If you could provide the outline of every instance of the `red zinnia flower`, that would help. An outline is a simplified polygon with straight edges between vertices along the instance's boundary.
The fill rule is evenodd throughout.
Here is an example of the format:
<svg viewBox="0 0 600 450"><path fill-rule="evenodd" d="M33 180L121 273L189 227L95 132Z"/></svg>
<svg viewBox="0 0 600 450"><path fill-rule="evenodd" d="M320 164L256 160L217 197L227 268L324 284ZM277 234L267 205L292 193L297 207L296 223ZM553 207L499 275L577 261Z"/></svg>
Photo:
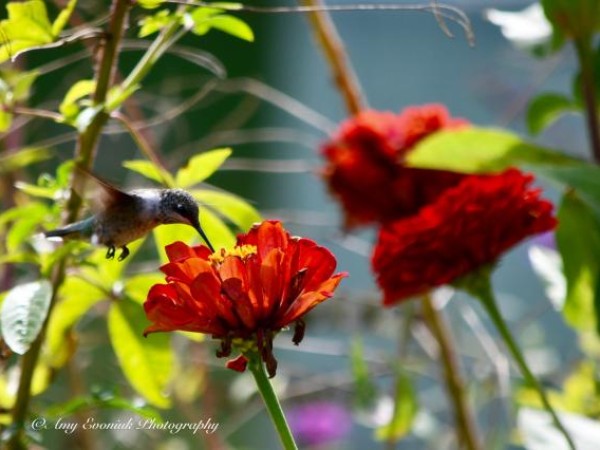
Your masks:
<svg viewBox="0 0 600 450"><path fill-rule="evenodd" d="M260 352L271 377L276 373L276 361L272 354L272 340L275 334L291 323L295 323L294 344L302 340L304 329L302 318L307 312L332 295L345 273L333 274L337 262L330 251L308 239L291 237L278 221L266 221L251 229L247 234L238 236L236 247L228 251L223 249L212 254L206 246L190 247L178 241L165 248L170 262L161 267L168 283L155 285L150 290L144 306L148 318L153 324L145 330L145 334L161 331L182 330L209 334L221 341L221 348L216 356L229 356L232 344L242 351L252 349ZM242 357L229 362L228 367L243 371L246 360Z"/></svg>
<svg viewBox="0 0 600 450"><path fill-rule="evenodd" d="M434 202L422 208L416 215L390 223L381 229L371 262L379 284L384 292L384 304L389 305L407 297L422 293L434 287L449 283L485 265L495 262L501 254L529 236L553 229L558 224L552 214L553 204L540 198L540 190L529 187L534 178L513 168L497 175L478 175L468 176L456 187L449 189Z"/></svg>
<svg viewBox="0 0 600 450"><path fill-rule="evenodd" d="M381 223L416 213L423 205L432 201L444 190L456 184L462 179L462 175L449 172L407 168L403 164L404 155L421 139L443 128L451 128L467 124L463 119L452 119L443 105L425 105L406 109L398 115L389 112L365 111L343 123L334 137L322 147L322 152L328 162L324 174L331 191L341 201L345 214L345 223L347 227L375 222Z"/></svg>

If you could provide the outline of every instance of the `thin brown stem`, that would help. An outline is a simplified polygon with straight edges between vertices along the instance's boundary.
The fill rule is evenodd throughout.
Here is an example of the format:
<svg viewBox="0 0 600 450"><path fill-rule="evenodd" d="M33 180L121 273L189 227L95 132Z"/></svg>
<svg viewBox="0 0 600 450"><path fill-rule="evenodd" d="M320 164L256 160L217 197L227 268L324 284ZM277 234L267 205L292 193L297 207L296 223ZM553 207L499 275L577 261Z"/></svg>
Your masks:
<svg viewBox="0 0 600 450"><path fill-rule="evenodd" d="M26 448L23 439L25 423L28 414L31 395L31 385L35 368L37 364L49 319L58 298L58 291L65 277L66 259L62 258L54 268L51 279L53 289L49 311L41 331L21 361L21 372L17 394L12 414L12 421L15 431L8 442L7 449L14 450ZM119 43L127 24L127 20L130 4L129 0L113 0L110 20L107 32L107 40L101 57L96 75L96 89L93 96L94 105L102 105L106 100L108 90L111 85L115 69ZM89 168L95 156L97 145L102 128L108 119L108 115L104 111L100 111L94 118L88 127L79 135L75 152L76 161L84 167ZM81 199L75 192L74 188L79 178L76 170L71 183L71 192L63 223L70 223L77 218L81 205Z"/></svg>
<svg viewBox="0 0 600 450"><path fill-rule="evenodd" d="M585 113L592 154L596 163L600 164L600 133L598 112L597 105L597 97L594 67L594 55L591 47L592 43L591 39L584 37L575 41L581 73L581 85L585 109Z"/></svg>
<svg viewBox="0 0 600 450"><path fill-rule="evenodd" d="M356 115L367 106L362 94L358 81L346 54L345 48L329 15L326 11L318 10L306 13L311 24L314 32L325 57L329 64L333 74L334 80L344 100L347 109L352 115ZM309 7L317 7L322 6L321 0L298 0L301 5Z"/></svg>
<svg viewBox="0 0 600 450"><path fill-rule="evenodd" d="M120 121L130 134L143 154L158 168L161 175L163 184L168 187L174 187L172 180L164 175L169 173L164 164L141 132L130 122L126 116L118 112L114 112L110 116Z"/></svg>
<svg viewBox="0 0 600 450"><path fill-rule="evenodd" d="M483 448L477 430L473 413L466 400L467 395L461 373L459 360L456 354L454 342L450 330L444 320L443 316L434 305L430 295L425 295L422 302L423 308L423 316L432 334L437 342L444 371L444 377L447 391L455 412L456 425L459 436L459 441L462 441L465 447L470 450L479 450Z"/></svg>

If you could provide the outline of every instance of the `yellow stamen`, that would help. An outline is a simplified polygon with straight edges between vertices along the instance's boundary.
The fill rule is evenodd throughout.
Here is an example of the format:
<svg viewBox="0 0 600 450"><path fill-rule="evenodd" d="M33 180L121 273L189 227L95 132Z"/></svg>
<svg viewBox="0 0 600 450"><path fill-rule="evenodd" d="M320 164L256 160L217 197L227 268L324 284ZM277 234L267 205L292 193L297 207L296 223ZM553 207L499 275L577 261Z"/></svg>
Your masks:
<svg viewBox="0 0 600 450"><path fill-rule="evenodd" d="M236 246L228 250L223 248L209 256L209 260L214 264L218 264L222 263L226 256L237 256L244 259L252 255L257 253L257 247L253 245L244 245L240 246Z"/></svg>

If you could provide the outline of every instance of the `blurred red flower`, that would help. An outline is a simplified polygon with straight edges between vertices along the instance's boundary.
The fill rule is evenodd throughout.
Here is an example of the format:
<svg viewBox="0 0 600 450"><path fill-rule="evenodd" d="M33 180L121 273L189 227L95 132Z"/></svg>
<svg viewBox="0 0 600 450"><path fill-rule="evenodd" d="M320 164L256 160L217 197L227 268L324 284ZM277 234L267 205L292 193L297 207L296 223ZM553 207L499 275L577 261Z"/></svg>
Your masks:
<svg viewBox="0 0 600 450"><path fill-rule="evenodd" d="M147 317L153 323L145 331L145 335L152 332L181 330L209 334L222 341L217 356L230 356L232 345L241 350L258 350L266 364L270 377L275 375L277 363L272 353L272 341L276 333L295 322L294 343L298 344L303 339L304 323L301 318L318 304L331 297L345 273L333 274L337 262L330 251L305 238L292 238L278 221L265 221L238 237L236 246L232 249L213 253L205 246L190 247L180 241L165 247L170 262L160 268L166 275L167 284L157 284L150 289L144 307ZM246 360L241 356L229 362L228 368L244 371Z"/></svg>
<svg viewBox="0 0 600 450"><path fill-rule="evenodd" d="M397 115L390 112L365 111L343 123L333 138L324 144L321 151L328 162L323 173L330 190L341 201L345 215L345 226L350 227L376 222L382 223L416 213L422 206L434 200L444 190L458 183L464 176L451 172L406 168L403 164L404 155L423 138L443 128L452 128L468 124L465 120L451 118L444 106L434 104L408 108Z"/></svg>
<svg viewBox="0 0 600 450"><path fill-rule="evenodd" d="M506 251L526 237L553 229L558 224L552 213L553 204L540 198L540 190L529 187L534 178L515 169L510 169L500 174L468 176L454 188L449 189L434 202L424 207L414 216L395 221L382 227L372 258L372 264L378 282L384 293L384 304L390 305L408 297L423 293L434 287L449 283L483 266L493 263Z"/></svg>

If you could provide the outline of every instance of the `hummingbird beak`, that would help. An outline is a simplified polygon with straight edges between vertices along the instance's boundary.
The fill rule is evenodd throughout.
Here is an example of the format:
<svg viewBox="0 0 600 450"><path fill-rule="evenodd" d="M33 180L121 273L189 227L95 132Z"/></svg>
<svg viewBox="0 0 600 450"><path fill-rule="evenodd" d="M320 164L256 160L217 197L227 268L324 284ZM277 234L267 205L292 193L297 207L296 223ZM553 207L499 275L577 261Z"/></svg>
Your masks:
<svg viewBox="0 0 600 450"><path fill-rule="evenodd" d="M210 250L214 253L214 251L215 251L213 247L199 223L195 223L197 224L192 225L200 235L207 245Z"/></svg>

